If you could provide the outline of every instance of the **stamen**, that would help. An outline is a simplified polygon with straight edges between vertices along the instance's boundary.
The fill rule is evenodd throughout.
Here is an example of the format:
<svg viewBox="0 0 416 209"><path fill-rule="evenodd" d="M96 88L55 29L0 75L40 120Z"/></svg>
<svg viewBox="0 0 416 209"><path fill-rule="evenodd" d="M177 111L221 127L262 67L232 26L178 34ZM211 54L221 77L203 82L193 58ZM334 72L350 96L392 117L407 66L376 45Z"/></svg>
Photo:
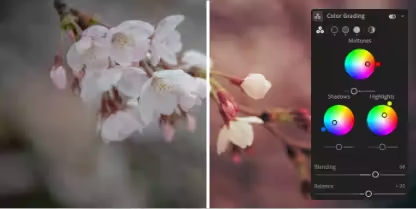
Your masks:
<svg viewBox="0 0 416 209"><path fill-rule="evenodd" d="M159 93L164 93L165 91L169 91L173 89L173 86L168 85L163 79L155 77L155 78L152 79L152 83L151 84L154 89Z"/></svg>
<svg viewBox="0 0 416 209"><path fill-rule="evenodd" d="M131 41L125 34L121 33L115 33L112 37L111 41L112 43L113 44L117 46L123 47L128 45L132 45Z"/></svg>

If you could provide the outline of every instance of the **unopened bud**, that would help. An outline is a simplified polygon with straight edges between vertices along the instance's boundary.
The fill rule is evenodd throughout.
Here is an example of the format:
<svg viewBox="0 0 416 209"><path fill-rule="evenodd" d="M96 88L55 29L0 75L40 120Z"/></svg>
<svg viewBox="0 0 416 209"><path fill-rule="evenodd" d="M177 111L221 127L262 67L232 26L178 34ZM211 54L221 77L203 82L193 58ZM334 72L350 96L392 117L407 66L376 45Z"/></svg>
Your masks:
<svg viewBox="0 0 416 209"><path fill-rule="evenodd" d="M221 91L217 91L217 96L219 100L220 104L221 113L222 113L224 118L228 121L229 121L235 118L239 110L238 104L236 103L234 99L228 92L223 91L219 90Z"/></svg>

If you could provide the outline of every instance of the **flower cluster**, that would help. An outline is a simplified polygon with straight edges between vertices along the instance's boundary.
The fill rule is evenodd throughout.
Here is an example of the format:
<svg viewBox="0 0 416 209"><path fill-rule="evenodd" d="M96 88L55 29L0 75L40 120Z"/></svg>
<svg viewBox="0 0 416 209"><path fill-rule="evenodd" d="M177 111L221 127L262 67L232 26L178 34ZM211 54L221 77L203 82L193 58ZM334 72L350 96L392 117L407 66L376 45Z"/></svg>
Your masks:
<svg viewBox="0 0 416 209"><path fill-rule="evenodd" d="M256 100L263 99L272 86L270 82L266 79L264 75L252 73L242 79L233 77L216 71L211 70L210 74L211 96L217 105L224 122L218 134L216 151L219 155L229 151L231 152L233 161L238 164L241 160L241 154L248 152L253 152L254 133L253 129L253 125L260 125L264 127L274 135L277 139L282 139L284 147L286 147L288 157L298 171L301 180L300 189L305 198L309 198L310 194L310 176L307 171L308 162L307 157L309 153L310 147L296 144L286 136L270 127L270 123L285 122L293 122L297 127L303 131L308 131L310 127L310 114L304 109L277 108L261 111L256 111L237 102L232 94L223 87L217 80L217 78L225 79L242 90L244 94Z"/></svg>
<svg viewBox="0 0 416 209"><path fill-rule="evenodd" d="M163 19L155 26L140 20L128 20L114 27L110 27L99 24L92 24L83 29L74 21L70 21L71 26L69 31L74 42L70 47L66 55L66 62L73 76L72 88L81 98L88 108L97 113L98 117L98 130L103 140L107 142L124 140L137 131L141 132L144 128L153 122L158 121L167 139L172 140L175 122L179 119L187 119L191 130L195 129L195 120L188 112L195 106L200 105L206 94L206 81L203 74L206 68L205 55L195 51L188 51L179 55L182 48L181 35L176 28L184 19L184 15L172 15ZM60 55L55 58L55 64L50 72L51 79L58 88L63 89L67 87L67 74ZM196 76L190 72L196 70L201 72Z"/></svg>
<svg viewBox="0 0 416 209"><path fill-rule="evenodd" d="M252 124L263 124L264 122L259 116L239 117L237 116L240 111L240 106L235 100L233 96L212 77L211 80L211 85L214 90L211 95L217 102L219 109L219 111L224 121L224 124L220 130L217 142L217 153L221 154L227 151L230 147L234 154L234 159L239 162L239 156L242 151L246 150L252 146L254 138L254 136ZM212 72L211 75L218 75L225 78L235 85L239 87L245 94L254 99L257 100L264 98L264 97L271 87L271 83L261 74L249 74L245 79L238 79L216 72Z"/></svg>

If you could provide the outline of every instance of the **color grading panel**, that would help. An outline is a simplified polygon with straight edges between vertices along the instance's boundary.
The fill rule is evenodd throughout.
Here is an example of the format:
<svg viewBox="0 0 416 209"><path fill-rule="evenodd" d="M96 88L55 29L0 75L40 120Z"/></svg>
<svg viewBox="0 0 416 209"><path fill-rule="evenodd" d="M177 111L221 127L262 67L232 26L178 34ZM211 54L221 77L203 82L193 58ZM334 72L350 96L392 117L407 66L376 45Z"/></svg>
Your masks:
<svg viewBox="0 0 416 209"><path fill-rule="evenodd" d="M383 199L402 198L406 195L408 158L407 140L408 136L407 122L408 108L408 51L407 47L408 21L407 10L317 10L311 12L312 30L311 49L312 101L312 199Z"/></svg>

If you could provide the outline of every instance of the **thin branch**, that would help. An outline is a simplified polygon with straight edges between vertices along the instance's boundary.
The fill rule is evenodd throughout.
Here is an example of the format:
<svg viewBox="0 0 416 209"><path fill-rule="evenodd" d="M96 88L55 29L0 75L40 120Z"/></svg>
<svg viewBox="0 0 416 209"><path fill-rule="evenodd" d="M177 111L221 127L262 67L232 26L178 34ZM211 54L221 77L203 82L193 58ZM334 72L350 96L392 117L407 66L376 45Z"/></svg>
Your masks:
<svg viewBox="0 0 416 209"><path fill-rule="evenodd" d="M151 78L153 75L154 70L153 72L153 70L146 61L140 61L140 66L143 67L143 68L145 71L147 75L147 76Z"/></svg>
<svg viewBox="0 0 416 209"><path fill-rule="evenodd" d="M227 75L221 72L215 71L210 71L210 76L215 76L215 75L223 77L229 79L234 80L232 79L236 79L235 78L229 75Z"/></svg>

